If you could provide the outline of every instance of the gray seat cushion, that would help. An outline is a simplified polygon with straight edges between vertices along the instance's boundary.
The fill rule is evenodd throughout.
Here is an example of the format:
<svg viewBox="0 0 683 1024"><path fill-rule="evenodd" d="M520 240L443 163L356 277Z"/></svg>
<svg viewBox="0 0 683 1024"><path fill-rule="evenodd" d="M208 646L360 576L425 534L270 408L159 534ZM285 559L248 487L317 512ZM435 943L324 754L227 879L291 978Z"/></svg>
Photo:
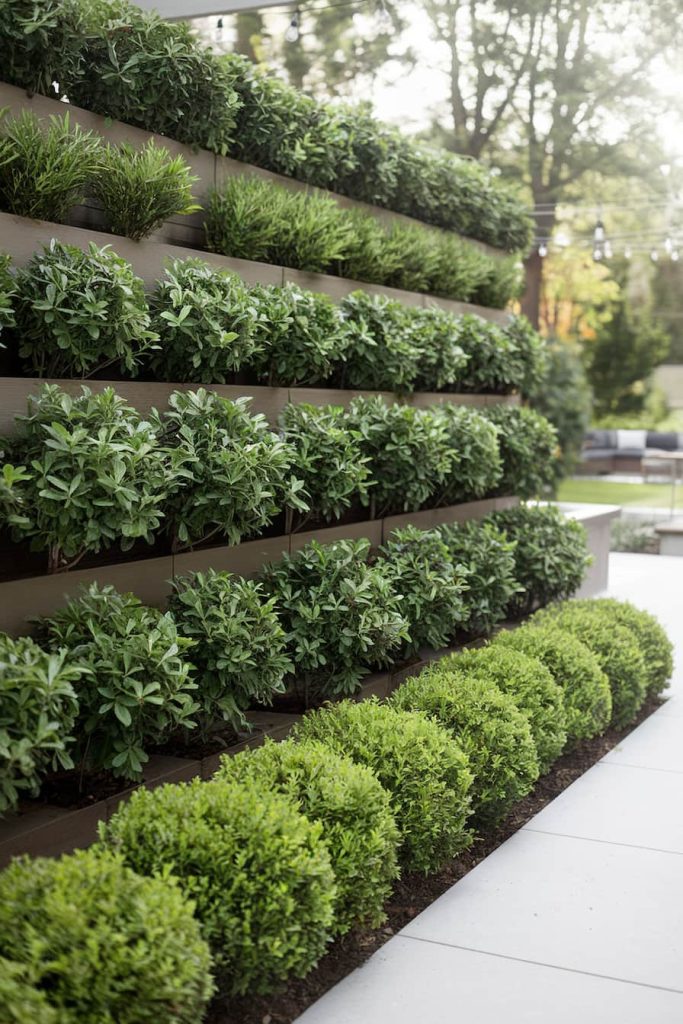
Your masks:
<svg viewBox="0 0 683 1024"><path fill-rule="evenodd" d="M674 451L678 450L678 445L679 435L675 432L666 432L648 431L647 436L647 448L651 449L669 451Z"/></svg>

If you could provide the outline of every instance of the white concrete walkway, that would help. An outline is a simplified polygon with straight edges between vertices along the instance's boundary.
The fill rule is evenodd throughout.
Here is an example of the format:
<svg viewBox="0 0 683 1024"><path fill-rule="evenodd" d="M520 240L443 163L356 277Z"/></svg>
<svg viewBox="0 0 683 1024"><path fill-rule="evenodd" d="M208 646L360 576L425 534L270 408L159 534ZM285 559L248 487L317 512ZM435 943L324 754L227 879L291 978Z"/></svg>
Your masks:
<svg viewBox="0 0 683 1024"><path fill-rule="evenodd" d="M359 968L298 1019L305 1024L683 1024L683 559L631 554L611 555L610 594L633 602L657 615L677 645L677 668L669 702L582 777Z"/></svg>

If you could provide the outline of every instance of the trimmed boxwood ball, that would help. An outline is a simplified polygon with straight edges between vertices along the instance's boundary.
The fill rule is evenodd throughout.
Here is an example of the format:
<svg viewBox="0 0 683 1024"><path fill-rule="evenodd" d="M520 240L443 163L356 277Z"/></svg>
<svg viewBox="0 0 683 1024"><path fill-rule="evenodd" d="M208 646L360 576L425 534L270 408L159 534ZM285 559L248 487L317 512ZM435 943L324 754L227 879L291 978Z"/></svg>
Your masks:
<svg viewBox="0 0 683 1024"><path fill-rule="evenodd" d="M464 651L459 654L447 657L440 663L444 668L480 678L490 679L504 692L510 695L528 720L537 751L541 775L545 774L560 755L566 743L567 735L563 692L548 669L535 657L513 650L505 650L493 645Z"/></svg>
<svg viewBox="0 0 683 1024"><path fill-rule="evenodd" d="M160 1024L197 1024L212 993L211 958L190 904L172 878L142 878L125 866L120 858L102 849L90 849L57 859L16 859L0 876L0 956L25 966L25 976L57 1011L59 1024ZM16 1018L22 1022L50 1021L49 1015Z"/></svg>
<svg viewBox="0 0 683 1024"><path fill-rule="evenodd" d="M467 758L460 747L445 730L424 715L411 713L383 704L374 698L358 703L347 700L307 714L293 729L292 737L297 741L313 739L373 770L380 782L391 795L391 804L401 835L400 860L405 868L426 873L434 871L469 845L471 838L465 824L470 808L469 790L472 780Z"/></svg>
<svg viewBox="0 0 683 1024"><path fill-rule="evenodd" d="M399 834L390 806L390 797L370 769L334 752L324 744L313 740L277 743L267 740L263 746L224 759L216 777L232 781L256 781L265 791L281 793L289 798L309 820L321 822L337 884L334 930L341 935L358 923L376 928L385 918L383 904L390 895L392 882L398 876L397 853Z"/></svg>
<svg viewBox="0 0 683 1024"><path fill-rule="evenodd" d="M228 994L266 994L287 978L304 976L324 953L331 934L337 889L320 822L309 822L286 797L270 792L258 783L235 783L222 780L207 782L198 780L185 784L166 784L152 791L139 788L100 830L101 840L122 853L127 864L144 876L166 871L177 878L184 893L194 900L196 916L214 955L219 989Z"/></svg>
<svg viewBox="0 0 683 1024"><path fill-rule="evenodd" d="M608 678L602 670L599 661L589 648L576 637L549 622L545 624L528 623L514 630L504 630L497 635L494 641L494 648L507 648L521 652L543 663L563 691L566 718L567 742L571 744L600 735L608 728L612 713L612 697Z"/></svg>
<svg viewBox="0 0 683 1024"><path fill-rule="evenodd" d="M619 623L607 608L601 608L592 602L574 602L570 601L541 610L533 616L532 622L544 624L550 622L580 639L596 656L609 681L612 697L612 711L611 726L622 728L634 720L645 699L647 684L646 664L634 633L630 629Z"/></svg>
<svg viewBox="0 0 683 1024"><path fill-rule="evenodd" d="M464 676L437 664L407 681L390 698L390 705L398 710L426 713L452 735L467 756L474 777L472 787L472 821L478 830L485 830L495 825L513 805L530 791L539 774L539 762L529 723L510 695L504 693L490 679Z"/></svg>

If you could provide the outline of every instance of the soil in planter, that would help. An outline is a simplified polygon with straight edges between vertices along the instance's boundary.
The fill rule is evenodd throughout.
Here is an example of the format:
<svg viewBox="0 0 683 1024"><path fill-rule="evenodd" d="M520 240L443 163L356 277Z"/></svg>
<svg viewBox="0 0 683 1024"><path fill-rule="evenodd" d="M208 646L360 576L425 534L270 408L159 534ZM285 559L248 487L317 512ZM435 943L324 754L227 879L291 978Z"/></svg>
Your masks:
<svg viewBox="0 0 683 1024"><path fill-rule="evenodd" d="M318 967L305 978L289 980L286 990L268 997L245 998L214 1002L206 1024L290 1024L335 984L364 962L386 942L524 825L545 806L598 761L664 702L658 698L651 698L644 705L635 722L622 730L611 729L602 736L582 743L559 759L548 774L538 781L533 791L515 806L510 814L493 833L476 842L471 848L435 875L406 874L398 882L387 906L387 922L375 931L354 931L333 943Z"/></svg>
<svg viewBox="0 0 683 1024"><path fill-rule="evenodd" d="M125 779L117 778L106 772L85 773L82 777L80 771L76 770L57 773L45 779L41 787L40 795L34 803L60 807L71 810L81 809L130 789L135 783Z"/></svg>

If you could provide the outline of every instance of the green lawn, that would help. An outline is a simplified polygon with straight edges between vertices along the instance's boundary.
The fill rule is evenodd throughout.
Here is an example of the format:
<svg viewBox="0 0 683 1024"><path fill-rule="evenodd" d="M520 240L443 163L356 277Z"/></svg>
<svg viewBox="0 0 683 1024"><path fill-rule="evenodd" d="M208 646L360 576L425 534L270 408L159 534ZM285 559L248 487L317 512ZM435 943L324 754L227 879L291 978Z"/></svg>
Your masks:
<svg viewBox="0 0 683 1024"><path fill-rule="evenodd" d="M667 483L658 484L614 483L607 480L594 481L575 478L563 481L559 489L558 500L569 502L601 503L617 505L669 509L671 500L671 485ZM683 484L679 482L677 486L676 508L683 510Z"/></svg>

